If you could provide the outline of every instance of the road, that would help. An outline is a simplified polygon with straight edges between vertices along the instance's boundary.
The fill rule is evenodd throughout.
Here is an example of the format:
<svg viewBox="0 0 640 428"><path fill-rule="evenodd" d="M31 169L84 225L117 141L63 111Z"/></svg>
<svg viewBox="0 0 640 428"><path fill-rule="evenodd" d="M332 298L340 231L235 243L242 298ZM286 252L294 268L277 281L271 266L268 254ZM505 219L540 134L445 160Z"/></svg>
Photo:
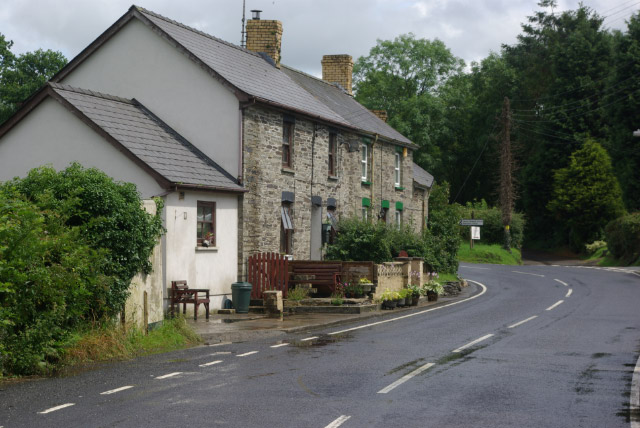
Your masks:
<svg viewBox="0 0 640 428"><path fill-rule="evenodd" d="M108 365L72 376L4 386L0 394L0 427L174 427L181 426L282 427L611 427L640 428L640 413L634 407L640 386L640 272L557 266L523 266L461 265L459 274L472 281L466 300L432 309L390 314L384 318L292 336L280 342L266 340L208 346Z"/></svg>

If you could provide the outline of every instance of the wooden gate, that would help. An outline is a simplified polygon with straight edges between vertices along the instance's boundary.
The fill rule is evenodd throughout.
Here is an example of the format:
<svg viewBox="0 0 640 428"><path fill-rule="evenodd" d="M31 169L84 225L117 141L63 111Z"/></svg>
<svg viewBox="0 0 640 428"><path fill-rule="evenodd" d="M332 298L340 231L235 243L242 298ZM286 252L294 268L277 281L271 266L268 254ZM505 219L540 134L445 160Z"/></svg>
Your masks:
<svg viewBox="0 0 640 428"><path fill-rule="evenodd" d="M284 298L286 298L288 287L288 259L284 256L277 253L260 253L249 257L247 263L247 281L253 285L251 296L252 299L263 299L263 291L272 290L281 290Z"/></svg>

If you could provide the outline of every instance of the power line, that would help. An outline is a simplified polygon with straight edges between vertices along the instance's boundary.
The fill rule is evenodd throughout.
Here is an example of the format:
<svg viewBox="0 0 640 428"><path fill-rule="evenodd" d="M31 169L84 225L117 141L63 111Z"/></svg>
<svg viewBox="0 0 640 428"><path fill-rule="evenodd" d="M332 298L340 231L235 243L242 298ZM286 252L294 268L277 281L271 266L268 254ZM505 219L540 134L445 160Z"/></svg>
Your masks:
<svg viewBox="0 0 640 428"><path fill-rule="evenodd" d="M490 133L486 136L486 140L484 145L480 153L474 163L472 167L455 197L453 203L455 203L456 202L458 197L465 186L467 182L474 170L483 153L488 145L489 140L490 136L494 132L497 125L497 122L495 122L493 127Z"/></svg>

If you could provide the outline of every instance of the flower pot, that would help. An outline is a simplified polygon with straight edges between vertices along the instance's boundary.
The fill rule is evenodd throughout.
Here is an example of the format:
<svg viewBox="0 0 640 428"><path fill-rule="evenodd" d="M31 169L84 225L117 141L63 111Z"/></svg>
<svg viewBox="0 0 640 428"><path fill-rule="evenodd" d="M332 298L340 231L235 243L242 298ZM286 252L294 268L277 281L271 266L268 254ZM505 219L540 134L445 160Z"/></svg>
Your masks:
<svg viewBox="0 0 640 428"><path fill-rule="evenodd" d="M405 306L405 298L400 298L399 300L398 298L398 301L397 305L400 306Z"/></svg>
<svg viewBox="0 0 640 428"><path fill-rule="evenodd" d="M412 295L405 297L405 305L408 306L412 306L413 304L413 297Z"/></svg>
<svg viewBox="0 0 640 428"><path fill-rule="evenodd" d="M419 295L413 295L411 306L417 306L419 301L420 297Z"/></svg>
<svg viewBox="0 0 640 428"><path fill-rule="evenodd" d="M367 293L371 292L373 283L362 283L363 292L366 293Z"/></svg>
<svg viewBox="0 0 640 428"><path fill-rule="evenodd" d="M393 309L397 306L397 302L394 300L387 300L383 301L383 306L388 309Z"/></svg>
<svg viewBox="0 0 640 428"><path fill-rule="evenodd" d="M427 297L428 301L437 301L438 299L438 294L435 292L431 291L427 291Z"/></svg>

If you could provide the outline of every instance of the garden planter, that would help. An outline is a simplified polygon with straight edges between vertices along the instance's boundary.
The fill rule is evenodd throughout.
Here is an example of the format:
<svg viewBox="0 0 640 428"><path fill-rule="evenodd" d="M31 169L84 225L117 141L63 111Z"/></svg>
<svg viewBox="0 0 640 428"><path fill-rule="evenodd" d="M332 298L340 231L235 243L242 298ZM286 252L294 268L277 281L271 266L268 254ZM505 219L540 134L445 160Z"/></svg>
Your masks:
<svg viewBox="0 0 640 428"><path fill-rule="evenodd" d="M417 297L415 294L412 298L412 301L411 306L417 306L419 302L420 296L418 295Z"/></svg>
<svg viewBox="0 0 640 428"><path fill-rule="evenodd" d="M383 301L383 306L388 309L393 309L397 306L397 302L394 300L387 300Z"/></svg>
<svg viewBox="0 0 640 428"><path fill-rule="evenodd" d="M366 294L366 293L370 293L372 290L373 283L362 283L363 292Z"/></svg>
<svg viewBox="0 0 640 428"><path fill-rule="evenodd" d="M400 306L405 306L405 298L400 298L402 299L398 299L398 301L397 305Z"/></svg>
<svg viewBox="0 0 640 428"><path fill-rule="evenodd" d="M427 291L427 297L428 301L437 301L438 299L438 294L432 291Z"/></svg>
<svg viewBox="0 0 640 428"><path fill-rule="evenodd" d="M405 306L412 306L413 304L413 296L407 296L405 299Z"/></svg>

